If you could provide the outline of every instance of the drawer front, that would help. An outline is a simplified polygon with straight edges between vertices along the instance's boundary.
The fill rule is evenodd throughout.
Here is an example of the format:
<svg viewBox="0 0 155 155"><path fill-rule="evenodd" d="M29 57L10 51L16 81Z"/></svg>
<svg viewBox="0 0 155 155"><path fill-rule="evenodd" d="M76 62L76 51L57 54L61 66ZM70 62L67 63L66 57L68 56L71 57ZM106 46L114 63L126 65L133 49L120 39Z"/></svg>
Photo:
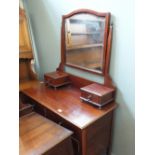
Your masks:
<svg viewBox="0 0 155 155"><path fill-rule="evenodd" d="M91 101L96 103L100 103L101 99L100 97L94 94L88 93L90 92L81 91L81 97L85 98L88 102L92 102Z"/></svg>
<svg viewBox="0 0 155 155"><path fill-rule="evenodd" d="M34 111L35 111L41 115L45 117L46 117L46 111L47 109L43 106L39 104L34 103ZM31 103L32 103L32 102L31 101Z"/></svg>
<svg viewBox="0 0 155 155"><path fill-rule="evenodd" d="M47 109L46 112L46 117L51 120L68 129L72 131L73 131L73 135L71 137L74 150L74 154L76 155L80 155L81 149L81 133L80 129L79 129L73 125L62 118L53 112Z"/></svg>
<svg viewBox="0 0 155 155"><path fill-rule="evenodd" d="M108 93L110 94L105 95L101 98L101 102L104 103L110 100L112 101L114 98L114 97L113 93Z"/></svg>
<svg viewBox="0 0 155 155"><path fill-rule="evenodd" d="M73 149L74 151L74 155L80 155L80 144L79 140L72 136L71 135Z"/></svg>
<svg viewBox="0 0 155 155"><path fill-rule="evenodd" d="M70 130L74 132L73 136L77 139L80 139L80 129L79 129L75 126L58 115L51 111L47 109L46 112L46 117L51 120L52 120L62 126L69 129Z"/></svg>

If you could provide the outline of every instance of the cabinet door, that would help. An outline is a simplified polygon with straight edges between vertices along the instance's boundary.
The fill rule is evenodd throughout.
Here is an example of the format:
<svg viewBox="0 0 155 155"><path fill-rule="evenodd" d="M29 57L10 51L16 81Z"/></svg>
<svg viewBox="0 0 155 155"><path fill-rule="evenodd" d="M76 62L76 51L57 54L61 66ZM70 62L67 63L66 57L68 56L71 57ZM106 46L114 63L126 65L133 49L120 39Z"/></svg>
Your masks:
<svg viewBox="0 0 155 155"><path fill-rule="evenodd" d="M27 25L27 21L24 13L22 14L20 14L19 27L19 48L20 52L31 52L31 56L32 54L32 50L30 40L28 29Z"/></svg>

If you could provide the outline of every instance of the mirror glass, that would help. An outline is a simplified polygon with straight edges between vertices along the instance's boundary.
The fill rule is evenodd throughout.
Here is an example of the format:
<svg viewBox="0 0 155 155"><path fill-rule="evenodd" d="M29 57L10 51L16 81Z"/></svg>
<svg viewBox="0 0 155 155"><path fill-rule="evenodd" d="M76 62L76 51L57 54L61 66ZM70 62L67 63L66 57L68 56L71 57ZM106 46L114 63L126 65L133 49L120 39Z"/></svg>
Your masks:
<svg viewBox="0 0 155 155"><path fill-rule="evenodd" d="M80 13L82 14L77 14L65 19L65 49L65 55L66 65L87 70L93 71L97 73L101 73L101 75L103 71L103 67L104 61L103 63L104 53L104 39L105 21L105 17L100 17L90 14L84 13Z"/></svg>

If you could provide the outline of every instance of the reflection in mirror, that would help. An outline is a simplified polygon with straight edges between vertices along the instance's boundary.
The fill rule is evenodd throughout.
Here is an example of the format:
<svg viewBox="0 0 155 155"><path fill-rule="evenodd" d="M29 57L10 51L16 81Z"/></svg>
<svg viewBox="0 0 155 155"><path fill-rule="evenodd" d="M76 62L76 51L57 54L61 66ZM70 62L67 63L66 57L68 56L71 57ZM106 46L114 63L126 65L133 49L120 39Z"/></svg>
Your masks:
<svg viewBox="0 0 155 155"><path fill-rule="evenodd" d="M102 74L103 68L104 43L104 35L105 21L105 17L98 17L94 15L85 13L80 13L82 14L77 14L72 16L69 18L65 19L65 32L66 52L66 64L76 67L94 71Z"/></svg>

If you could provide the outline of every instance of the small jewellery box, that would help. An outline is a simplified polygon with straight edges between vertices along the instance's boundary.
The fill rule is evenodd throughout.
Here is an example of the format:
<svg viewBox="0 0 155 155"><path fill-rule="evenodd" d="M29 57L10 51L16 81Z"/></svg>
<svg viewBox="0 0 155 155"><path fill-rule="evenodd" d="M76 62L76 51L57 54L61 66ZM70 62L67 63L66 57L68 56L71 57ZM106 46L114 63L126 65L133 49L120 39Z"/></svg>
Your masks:
<svg viewBox="0 0 155 155"><path fill-rule="evenodd" d="M87 86L80 88L81 90L81 97L80 97L82 100L92 104L100 108L105 105L114 100L114 97L115 89L111 88L109 88L100 84L92 83L94 84L91 84Z"/></svg>
<svg viewBox="0 0 155 155"><path fill-rule="evenodd" d="M69 79L69 75L67 73L59 71L54 71L56 72L52 72L44 74L44 81L47 86L51 86L55 88L56 90L56 88L70 83Z"/></svg>

